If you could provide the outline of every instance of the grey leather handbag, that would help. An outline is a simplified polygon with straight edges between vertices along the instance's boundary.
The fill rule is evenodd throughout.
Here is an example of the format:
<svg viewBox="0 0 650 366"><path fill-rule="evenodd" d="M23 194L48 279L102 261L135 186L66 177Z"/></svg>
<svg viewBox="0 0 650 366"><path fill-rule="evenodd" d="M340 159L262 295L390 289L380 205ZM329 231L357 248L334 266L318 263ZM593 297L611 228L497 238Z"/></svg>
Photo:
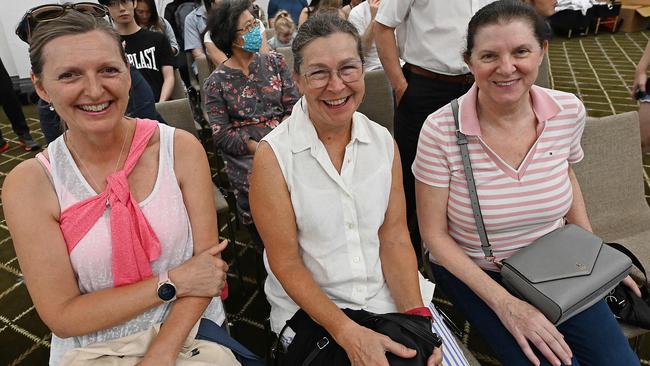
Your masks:
<svg viewBox="0 0 650 366"><path fill-rule="evenodd" d="M457 142L460 148L471 203L477 228L485 258L499 266L504 285L516 296L530 303L543 313L549 321L557 325L586 309L601 299L628 275L632 267L632 262L629 257L604 243L602 239L576 225L569 224L546 234L508 258L500 262L495 260L486 232L481 212L467 145L467 137L459 130L458 113L458 100L453 100L451 104L456 126Z"/></svg>

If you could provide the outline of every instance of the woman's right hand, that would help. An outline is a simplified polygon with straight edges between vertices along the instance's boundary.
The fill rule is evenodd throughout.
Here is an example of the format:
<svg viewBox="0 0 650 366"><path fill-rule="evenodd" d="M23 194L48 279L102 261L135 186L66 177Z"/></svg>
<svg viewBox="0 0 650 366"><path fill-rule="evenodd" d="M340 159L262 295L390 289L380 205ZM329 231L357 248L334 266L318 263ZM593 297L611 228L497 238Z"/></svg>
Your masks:
<svg viewBox="0 0 650 366"><path fill-rule="evenodd" d="M201 253L192 257L181 265L173 269L169 272L169 276L176 287L178 297L192 296L199 297L211 297L218 296L225 285L227 276L228 266L219 254L226 248L229 241L225 240L207 249Z"/></svg>
<svg viewBox="0 0 650 366"><path fill-rule="evenodd" d="M385 353L389 352L403 358L411 358L416 355L416 351L394 341L387 336L373 331L355 323L351 323L349 327L341 332L341 336L336 338L337 343L345 350L352 366L389 366Z"/></svg>
<svg viewBox="0 0 650 366"><path fill-rule="evenodd" d="M515 339L528 359L535 365L539 365L540 361L534 353L530 346L529 341L533 344L551 364L559 366L563 363L567 366L571 364L572 353L562 334L555 327L541 312L531 305L510 295L506 300L501 302L499 307L494 310L501 321Z"/></svg>

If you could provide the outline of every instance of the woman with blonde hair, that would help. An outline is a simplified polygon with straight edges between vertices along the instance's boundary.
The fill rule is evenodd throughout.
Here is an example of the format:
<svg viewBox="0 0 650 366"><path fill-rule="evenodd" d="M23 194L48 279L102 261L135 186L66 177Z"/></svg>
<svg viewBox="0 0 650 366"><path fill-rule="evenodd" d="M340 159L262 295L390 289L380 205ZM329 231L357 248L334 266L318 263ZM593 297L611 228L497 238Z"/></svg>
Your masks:
<svg viewBox="0 0 650 366"><path fill-rule="evenodd" d="M267 42L270 49L275 50L281 47L291 47L291 43L294 37L296 28L293 20L290 15L287 11L282 10L276 15L275 20L274 27L277 34Z"/></svg>
<svg viewBox="0 0 650 366"><path fill-rule="evenodd" d="M49 103L66 124L66 132L50 144L43 153L18 165L5 179L2 194L5 216L28 291L39 315L52 332L50 365L59 365L66 354L74 349L133 335L162 324L158 333L147 347L140 365L174 365L185 340L199 321L220 325L226 320L223 305L218 296L224 287L228 265L219 257L227 242L219 244L210 170L203 146L190 134L150 120L125 117L131 81L128 63L118 34L103 18L107 8L98 4L44 4L26 13L31 41L29 52L34 86L40 98Z"/></svg>

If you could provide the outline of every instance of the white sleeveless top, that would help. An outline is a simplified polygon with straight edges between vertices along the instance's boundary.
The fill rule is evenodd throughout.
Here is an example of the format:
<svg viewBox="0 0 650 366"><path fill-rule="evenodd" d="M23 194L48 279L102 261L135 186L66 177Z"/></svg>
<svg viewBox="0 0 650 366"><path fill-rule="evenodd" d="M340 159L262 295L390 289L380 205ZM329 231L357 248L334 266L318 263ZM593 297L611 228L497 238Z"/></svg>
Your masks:
<svg viewBox="0 0 650 366"><path fill-rule="evenodd" d="M331 300L340 308L362 309L377 313L385 313L398 311L384 278L379 253L380 244L378 232L385 219L391 189L394 146L393 139L387 129L377 124L358 112L353 115L351 139L346 148L340 175L333 165L309 118L306 104L301 98L293 108L292 115L262 139L270 144L277 159L289 191L297 225L297 234L302 260L316 282ZM265 254L264 259L268 274L265 286L265 292L271 305L271 327L277 334L299 308L288 295L270 268ZM434 285L419 275L420 287L423 303L428 305L433 295Z"/></svg>
<svg viewBox="0 0 650 366"><path fill-rule="evenodd" d="M154 274L176 267L190 258L193 252L193 241L189 219L174 170L174 153L173 148L174 128L158 123L160 134L160 148L158 174L152 192L139 205L161 243L161 256L150 265ZM77 278L81 293L88 293L114 287L111 265L111 241L109 213L109 207L104 214L70 253L70 259ZM80 172L61 136L48 146L50 165L50 172L59 203L62 211L76 203L96 194ZM149 310L126 322L107 329L81 336L62 339L53 334L51 346L50 365L58 365L66 351L71 349L130 335L149 328L155 324L163 322L171 305L164 304ZM202 316L222 325L225 318L223 304L219 298L215 296Z"/></svg>

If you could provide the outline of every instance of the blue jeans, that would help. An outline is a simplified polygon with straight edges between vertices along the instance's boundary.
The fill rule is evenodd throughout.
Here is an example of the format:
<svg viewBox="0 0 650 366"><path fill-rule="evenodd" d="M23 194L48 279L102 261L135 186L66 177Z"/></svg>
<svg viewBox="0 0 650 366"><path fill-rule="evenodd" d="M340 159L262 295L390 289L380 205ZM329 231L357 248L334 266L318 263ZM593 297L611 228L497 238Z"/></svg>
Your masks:
<svg viewBox="0 0 650 366"><path fill-rule="evenodd" d="M641 364L628 343L605 301L601 300L589 308L556 327L564 336L566 341L573 353L572 365L594 365L598 366L615 365L628 366ZM431 264L436 283L444 292L477 332L481 335L503 365L531 365L515 340L488 305L484 302L468 287L444 268L435 264ZM497 272L485 271L488 275L498 283L502 285L501 275ZM537 356L544 365L549 365L548 361L536 350ZM531 344L532 349L536 348Z"/></svg>

